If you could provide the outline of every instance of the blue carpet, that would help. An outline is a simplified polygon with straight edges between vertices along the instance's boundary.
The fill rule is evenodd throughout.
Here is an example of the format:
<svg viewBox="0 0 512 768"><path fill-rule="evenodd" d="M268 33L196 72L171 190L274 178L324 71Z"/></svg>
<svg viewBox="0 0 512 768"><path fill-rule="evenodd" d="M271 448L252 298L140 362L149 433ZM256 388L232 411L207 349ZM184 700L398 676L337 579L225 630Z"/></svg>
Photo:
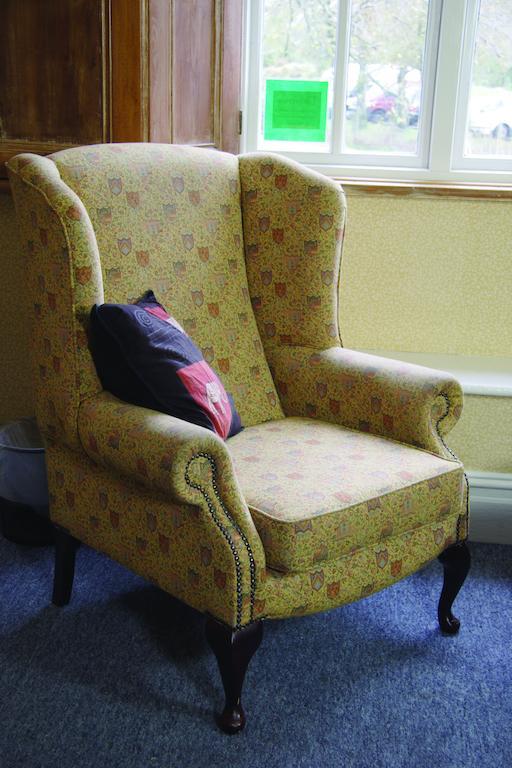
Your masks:
<svg viewBox="0 0 512 768"><path fill-rule="evenodd" d="M249 669L243 698L249 721L245 732L233 738L216 731L211 712L223 703L217 666L202 636L202 617L106 558L84 547L79 551L73 603L62 610L49 605L52 565L52 550L20 548L0 538L0 765L5 768L205 768L250 766L256 768L494 768L512 766L512 547L472 545L473 568L455 606L463 625L457 638L440 636L435 617L442 572L438 563L385 591L360 602L326 614L266 623L264 640Z"/></svg>

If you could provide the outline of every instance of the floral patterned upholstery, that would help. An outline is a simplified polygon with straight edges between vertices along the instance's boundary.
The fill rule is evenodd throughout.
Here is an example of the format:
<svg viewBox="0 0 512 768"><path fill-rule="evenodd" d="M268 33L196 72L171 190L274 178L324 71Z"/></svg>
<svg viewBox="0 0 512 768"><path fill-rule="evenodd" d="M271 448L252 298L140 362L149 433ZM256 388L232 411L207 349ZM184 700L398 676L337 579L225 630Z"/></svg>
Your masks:
<svg viewBox="0 0 512 768"><path fill-rule="evenodd" d="M326 610L364 598L417 571L456 540L456 530L462 538L467 535L463 519L458 513L438 522L433 522L391 537L380 543L356 550L347 555L332 561L318 563L304 571L285 573L270 569L266 570L264 587L255 607L255 616L264 616L270 618L281 618L304 615Z"/></svg>
<svg viewBox="0 0 512 768"><path fill-rule="evenodd" d="M320 421L294 417L250 427L228 441L228 447L234 460L236 476L264 546L268 567L282 571L302 571L317 564L330 561L369 545L373 545L431 522L443 521L459 511L464 478L460 464L391 440Z"/></svg>
<svg viewBox="0 0 512 768"><path fill-rule="evenodd" d="M251 297L262 339L267 351L279 345L300 345L322 350L340 342L338 324L338 294L341 252L344 231L346 207L344 194L338 184L281 157L249 154L240 158L240 171L247 271Z"/></svg>
<svg viewBox="0 0 512 768"><path fill-rule="evenodd" d="M161 302L198 344L207 362L219 371L227 390L233 394L244 425L283 416L265 357L250 303L244 259L237 158L219 152L208 155L194 148L174 147L170 153L167 146L133 144L66 150L47 158L20 156L14 161L21 178L25 179L24 194L32 197L30 208L20 208L36 268L33 279L40 281L31 292L48 313L40 309L45 321L67 331L62 339L49 327L45 336L52 346L51 359L58 357L64 365L75 368L84 397L101 389L88 350L84 332L90 309L95 302L130 303L151 287ZM74 364L61 348L74 343L81 356ZM47 253L53 256L52 272L44 267ZM73 311L69 303L72 294L61 289L67 284L73 289ZM69 250L69 263L55 256ZM46 367L46 376L52 377L51 365ZM59 412L59 396L52 399ZM70 267L70 277L61 271ZM17 187L17 174L12 182Z"/></svg>
<svg viewBox="0 0 512 768"><path fill-rule="evenodd" d="M324 610L370 594L416 570L467 533L467 498L461 466L443 440L461 413L461 387L446 374L342 350L338 326L338 286L345 214L344 196L337 184L278 156L252 155L236 157L212 151L163 145L123 144L70 149L45 158L24 154L8 162L10 178L27 255L27 271L34 312L33 357L37 417L46 440L51 518L78 538L118 560L196 608L238 629L260 617L272 618ZM208 430L156 412L123 403L101 389L88 348L88 316L93 303L131 301L150 288L185 328L232 393L246 430L225 443Z"/></svg>
<svg viewBox="0 0 512 768"><path fill-rule="evenodd" d="M442 439L457 421L462 410L462 391L460 385L448 374L438 371L337 347L322 350L300 347L282 346L268 353L286 415L301 415L341 424L352 429L384 436L427 450L449 459L454 456Z"/></svg>

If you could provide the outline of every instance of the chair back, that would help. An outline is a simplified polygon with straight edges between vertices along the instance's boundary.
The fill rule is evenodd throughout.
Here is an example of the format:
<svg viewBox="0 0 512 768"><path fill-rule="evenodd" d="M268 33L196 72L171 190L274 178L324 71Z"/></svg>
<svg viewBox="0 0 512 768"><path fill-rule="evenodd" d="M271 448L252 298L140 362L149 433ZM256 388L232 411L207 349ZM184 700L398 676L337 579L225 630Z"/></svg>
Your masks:
<svg viewBox="0 0 512 768"><path fill-rule="evenodd" d="M40 386L36 388L37 411L43 430L47 424L49 437L64 431L73 443L76 439L76 412L82 399L101 389L87 344L88 317L92 304L104 302L125 303L135 301L146 289L152 289L159 300L193 338L234 397L244 424L250 425L283 415L264 353L249 296L244 254L238 158L224 153L196 148L151 144L113 144L63 150L46 158L26 154L10 161L9 168L17 210L30 257L31 289L36 319L34 346L36 371Z"/></svg>

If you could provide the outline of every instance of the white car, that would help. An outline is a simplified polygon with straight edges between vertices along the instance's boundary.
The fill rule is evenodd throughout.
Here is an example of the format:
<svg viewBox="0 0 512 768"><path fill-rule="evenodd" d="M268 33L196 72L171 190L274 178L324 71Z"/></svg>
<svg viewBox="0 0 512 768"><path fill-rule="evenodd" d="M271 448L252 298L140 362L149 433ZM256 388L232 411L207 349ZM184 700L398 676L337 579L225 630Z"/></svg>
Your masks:
<svg viewBox="0 0 512 768"><path fill-rule="evenodd" d="M504 88L489 88L481 86L473 86L471 93L469 113L469 129L472 133L502 139L512 138L512 92Z"/></svg>

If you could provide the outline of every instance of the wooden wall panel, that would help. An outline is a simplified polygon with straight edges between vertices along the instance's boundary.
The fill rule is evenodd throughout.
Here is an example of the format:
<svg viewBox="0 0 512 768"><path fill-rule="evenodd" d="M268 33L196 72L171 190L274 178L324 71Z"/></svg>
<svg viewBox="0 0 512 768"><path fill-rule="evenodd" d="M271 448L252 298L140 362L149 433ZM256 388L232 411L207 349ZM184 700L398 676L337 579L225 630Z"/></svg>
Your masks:
<svg viewBox="0 0 512 768"><path fill-rule="evenodd" d="M0 178L5 178L6 170L3 163L10 157L21 152L50 153L69 146L108 141L110 137L109 86L109 36L110 0L21 0L0 0Z"/></svg>
<svg viewBox="0 0 512 768"><path fill-rule="evenodd" d="M172 138L174 143L181 143L201 145L215 145L214 121L215 115L215 70L217 47L215 43L215 36L217 31L215 7L215 0L174 0L173 5L172 32Z"/></svg>
<svg viewBox="0 0 512 768"><path fill-rule="evenodd" d="M171 97L172 75L172 5L171 0L149 0L149 135L150 141L165 143L172 141L172 110Z"/></svg>
<svg viewBox="0 0 512 768"><path fill-rule="evenodd" d="M242 0L0 0L0 180L6 176L4 161L20 152L47 154L69 146L101 142L150 141L182 143L238 151L238 132L242 15Z"/></svg>
<svg viewBox="0 0 512 768"><path fill-rule="evenodd" d="M112 131L111 140L115 142L148 141L148 72L147 5L146 0L111 0L111 111Z"/></svg>
<svg viewBox="0 0 512 768"><path fill-rule="evenodd" d="M0 140L5 141L36 139L40 142L85 143L104 140L106 129L103 95L104 0L54 0L47 2L36 0L2 0L0 6Z"/></svg>

